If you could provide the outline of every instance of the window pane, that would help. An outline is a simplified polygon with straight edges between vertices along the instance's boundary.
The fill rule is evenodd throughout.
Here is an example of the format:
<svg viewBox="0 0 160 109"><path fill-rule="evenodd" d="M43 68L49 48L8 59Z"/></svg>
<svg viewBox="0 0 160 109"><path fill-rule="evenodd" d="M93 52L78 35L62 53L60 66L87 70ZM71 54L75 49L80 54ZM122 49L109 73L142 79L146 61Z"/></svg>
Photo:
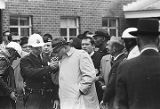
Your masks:
<svg viewBox="0 0 160 109"><path fill-rule="evenodd" d="M29 25L29 17L21 17L20 20L20 24L21 26L28 25Z"/></svg>
<svg viewBox="0 0 160 109"><path fill-rule="evenodd" d="M14 16L10 16L10 25L18 26L16 25L18 25L18 17Z"/></svg>
<svg viewBox="0 0 160 109"><path fill-rule="evenodd" d="M10 28L10 32L13 34L18 34L18 28Z"/></svg>
<svg viewBox="0 0 160 109"><path fill-rule="evenodd" d="M21 28L21 36L29 36L29 28Z"/></svg>
<svg viewBox="0 0 160 109"><path fill-rule="evenodd" d="M76 36L76 28L70 28L69 31L69 35L72 36Z"/></svg>
<svg viewBox="0 0 160 109"><path fill-rule="evenodd" d="M67 28L61 28L60 31L60 35L63 36L67 36Z"/></svg>
<svg viewBox="0 0 160 109"><path fill-rule="evenodd" d="M110 29L110 35L112 36L116 36L116 29Z"/></svg>
<svg viewBox="0 0 160 109"><path fill-rule="evenodd" d="M109 22L109 27L116 27L116 19L110 19Z"/></svg>
<svg viewBox="0 0 160 109"><path fill-rule="evenodd" d="M104 17L103 19L102 17L102 25L103 27L107 27L108 25L108 19Z"/></svg>

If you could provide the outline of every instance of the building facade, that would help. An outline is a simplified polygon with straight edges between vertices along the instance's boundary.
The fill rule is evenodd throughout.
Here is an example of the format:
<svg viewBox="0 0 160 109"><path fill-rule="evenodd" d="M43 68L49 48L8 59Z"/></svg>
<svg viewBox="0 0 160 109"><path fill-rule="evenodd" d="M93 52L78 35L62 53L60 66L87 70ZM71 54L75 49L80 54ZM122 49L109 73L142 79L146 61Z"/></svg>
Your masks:
<svg viewBox="0 0 160 109"><path fill-rule="evenodd" d="M138 0L133 2L123 6L124 16L126 20L126 24L129 26L136 27L138 19L143 18L155 18L160 20L160 0Z"/></svg>
<svg viewBox="0 0 160 109"><path fill-rule="evenodd" d="M85 31L89 31L93 32L97 30L98 29L102 29L102 28L109 32L110 36L120 36L122 31L123 31L126 26L126 21L124 17L123 6L136 0L5 0L5 9L2 9L1 20L2 18L2 31L10 30L11 32L16 33L21 37L25 36L29 36L34 33L38 33L42 35L43 35L47 33L51 34L54 37L59 37L59 36L67 38L67 39L76 37L79 34L84 32Z"/></svg>

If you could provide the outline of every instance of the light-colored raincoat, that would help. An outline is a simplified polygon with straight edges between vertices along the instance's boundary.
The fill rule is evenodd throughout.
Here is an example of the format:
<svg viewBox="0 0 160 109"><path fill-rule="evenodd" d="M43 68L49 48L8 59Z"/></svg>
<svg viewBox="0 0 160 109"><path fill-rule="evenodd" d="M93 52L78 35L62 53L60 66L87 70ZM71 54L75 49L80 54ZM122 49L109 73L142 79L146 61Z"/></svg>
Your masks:
<svg viewBox="0 0 160 109"><path fill-rule="evenodd" d="M80 50L74 49L76 48L71 48L69 52L67 53L66 57L63 58L60 63L59 82L60 87L59 90L60 103L61 109L99 109L99 104L96 91L94 82L96 77L96 73L91 59L87 52ZM81 91L82 93L79 92Z"/></svg>

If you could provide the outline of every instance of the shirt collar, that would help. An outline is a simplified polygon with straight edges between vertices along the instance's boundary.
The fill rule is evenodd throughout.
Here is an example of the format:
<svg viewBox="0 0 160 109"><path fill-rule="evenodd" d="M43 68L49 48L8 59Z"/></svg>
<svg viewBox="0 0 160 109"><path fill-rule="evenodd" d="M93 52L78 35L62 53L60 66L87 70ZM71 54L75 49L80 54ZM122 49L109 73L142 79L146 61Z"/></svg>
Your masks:
<svg viewBox="0 0 160 109"><path fill-rule="evenodd" d="M90 56L93 56L94 52L94 51L90 53Z"/></svg>
<svg viewBox="0 0 160 109"><path fill-rule="evenodd" d="M115 57L114 56L114 61L118 59L117 58L123 54L123 52L119 54Z"/></svg>
<svg viewBox="0 0 160 109"><path fill-rule="evenodd" d="M159 50L155 47L147 47L143 49L142 48L141 53L142 53L147 50L151 49L157 51L155 52L159 52Z"/></svg>
<svg viewBox="0 0 160 109"><path fill-rule="evenodd" d="M75 51L76 49L73 47L71 47L69 51L65 54L67 54L67 56L71 56Z"/></svg>

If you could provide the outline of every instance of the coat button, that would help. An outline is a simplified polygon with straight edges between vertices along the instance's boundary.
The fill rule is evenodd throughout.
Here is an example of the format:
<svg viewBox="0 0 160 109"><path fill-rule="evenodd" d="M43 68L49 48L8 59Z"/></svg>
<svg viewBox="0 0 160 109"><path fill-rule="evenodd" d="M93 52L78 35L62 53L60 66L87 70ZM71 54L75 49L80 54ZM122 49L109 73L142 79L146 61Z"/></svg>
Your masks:
<svg viewBox="0 0 160 109"><path fill-rule="evenodd" d="M46 76L43 76L43 79L46 79Z"/></svg>
<svg viewBox="0 0 160 109"><path fill-rule="evenodd" d="M43 82L44 86L46 83L47 82Z"/></svg>

